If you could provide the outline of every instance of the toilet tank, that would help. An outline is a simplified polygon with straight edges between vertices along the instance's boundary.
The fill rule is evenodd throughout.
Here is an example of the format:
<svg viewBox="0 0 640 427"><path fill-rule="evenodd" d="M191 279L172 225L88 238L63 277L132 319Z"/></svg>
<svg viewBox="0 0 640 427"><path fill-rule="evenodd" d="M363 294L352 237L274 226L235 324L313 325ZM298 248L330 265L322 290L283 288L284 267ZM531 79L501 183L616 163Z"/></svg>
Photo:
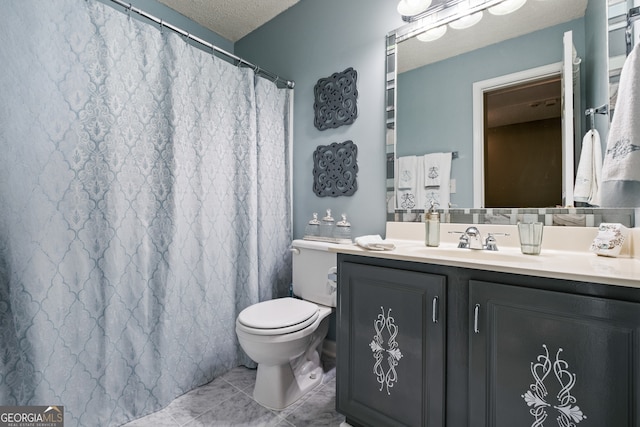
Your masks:
<svg viewBox="0 0 640 427"><path fill-rule="evenodd" d="M334 244L322 242L302 240L294 240L292 243L292 270L293 292L295 295L305 300L326 306L336 307L336 286L335 279L337 268L337 254L328 251L328 248ZM330 274L333 278L329 279Z"/></svg>

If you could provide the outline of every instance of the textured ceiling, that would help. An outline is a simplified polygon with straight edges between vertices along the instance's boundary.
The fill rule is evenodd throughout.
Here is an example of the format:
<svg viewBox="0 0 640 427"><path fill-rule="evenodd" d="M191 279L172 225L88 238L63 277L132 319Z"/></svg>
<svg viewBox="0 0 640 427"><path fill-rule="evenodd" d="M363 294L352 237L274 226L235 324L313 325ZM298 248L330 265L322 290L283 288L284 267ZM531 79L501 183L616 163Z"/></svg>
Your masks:
<svg viewBox="0 0 640 427"><path fill-rule="evenodd" d="M588 0L567 0L545 1L529 0L522 8L511 14L504 16L495 16L485 11L482 20L473 27L462 30L456 30L448 28L446 34L440 39L434 42L422 42L414 38L404 41L398 45L398 72L401 73L431 63L464 53L502 41L565 22L573 20L584 16Z"/></svg>
<svg viewBox="0 0 640 427"><path fill-rule="evenodd" d="M158 0L162 3L203 26L213 31L231 42L235 42L292 6L296 4L299 0Z"/></svg>

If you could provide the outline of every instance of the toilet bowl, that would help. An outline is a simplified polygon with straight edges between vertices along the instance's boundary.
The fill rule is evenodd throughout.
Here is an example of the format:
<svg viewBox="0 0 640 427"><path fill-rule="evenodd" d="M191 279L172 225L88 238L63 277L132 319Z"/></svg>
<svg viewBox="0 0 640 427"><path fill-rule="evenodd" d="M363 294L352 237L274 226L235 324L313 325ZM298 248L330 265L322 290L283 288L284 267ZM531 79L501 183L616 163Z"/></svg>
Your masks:
<svg viewBox="0 0 640 427"><path fill-rule="evenodd" d="M296 241L292 243L293 257L293 285L294 293L303 299L306 295L310 300L288 297L264 301L245 308L238 316L236 323L236 332L240 345L248 356L258 364L256 380L253 396L257 402L271 409L281 410L292 404L310 390L322 382L323 370L320 358L323 342L329 329L329 317L335 304L335 281L327 278L328 274L335 271L336 255L328 252L329 243Z"/></svg>
<svg viewBox="0 0 640 427"><path fill-rule="evenodd" d="M292 298L283 298L268 301L251 306L240 314L236 322L236 331L240 344L249 357L258 364L256 383L254 390L254 399L265 407L280 410L290 405L322 381L323 371L320 359L322 344L328 330L331 308L318 306L305 301ZM242 322L247 315L247 311L261 305L269 305L269 303L278 303L271 305L275 313L285 313L289 310L295 310L298 303L304 303L314 307L312 315L296 324L275 328L265 328L248 326Z"/></svg>

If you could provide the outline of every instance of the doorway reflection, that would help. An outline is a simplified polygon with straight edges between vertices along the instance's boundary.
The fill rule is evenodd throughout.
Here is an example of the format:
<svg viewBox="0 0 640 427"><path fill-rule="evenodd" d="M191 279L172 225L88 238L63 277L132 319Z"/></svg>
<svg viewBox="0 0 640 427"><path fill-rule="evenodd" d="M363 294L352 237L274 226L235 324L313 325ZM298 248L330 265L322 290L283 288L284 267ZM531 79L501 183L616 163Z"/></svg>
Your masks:
<svg viewBox="0 0 640 427"><path fill-rule="evenodd" d="M485 91L483 95L484 103L484 183L485 207L493 208L502 207L554 207L562 204L562 130L561 107L561 80L559 75Z"/></svg>

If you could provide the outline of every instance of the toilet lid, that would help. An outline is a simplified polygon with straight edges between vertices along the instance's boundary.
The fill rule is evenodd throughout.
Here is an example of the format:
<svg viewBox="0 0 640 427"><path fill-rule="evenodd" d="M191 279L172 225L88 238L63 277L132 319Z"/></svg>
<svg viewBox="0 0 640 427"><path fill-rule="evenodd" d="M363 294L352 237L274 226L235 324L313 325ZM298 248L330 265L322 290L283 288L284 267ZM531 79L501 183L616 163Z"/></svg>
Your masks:
<svg viewBox="0 0 640 427"><path fill-rule="evenodd" d="M245 308L238 316L239 322L247 327L259 329L275 329L288 328L294 325L301 325L301 328L307 326L309 320L313 321L314 314L317 318L318 309L318 305L302 300L288 297L264 301Z"/></svg>

